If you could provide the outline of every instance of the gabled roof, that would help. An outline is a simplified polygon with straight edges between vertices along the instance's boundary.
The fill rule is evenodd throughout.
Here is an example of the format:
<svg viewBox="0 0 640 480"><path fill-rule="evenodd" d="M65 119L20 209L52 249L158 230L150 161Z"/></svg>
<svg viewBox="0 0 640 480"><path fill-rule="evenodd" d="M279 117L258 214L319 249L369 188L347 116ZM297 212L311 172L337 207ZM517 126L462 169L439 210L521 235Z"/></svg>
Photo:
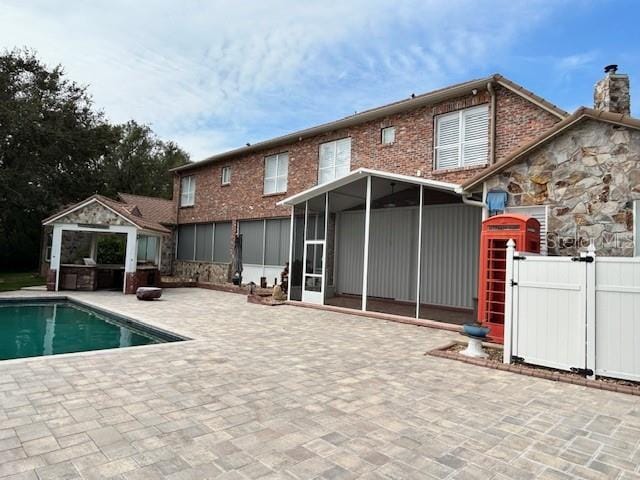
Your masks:
<svg viewBox="0 0 640 480"><path fill-rule="evenodd" d="M502 86L525 98L561 119L565 118L569 113L512 81L499 74L495 74L490 76L453 85L398 101L379 107L369 109L341 119L298 131L243 147L211 156L202 160L171 169L171 171L178 172L199 168L206 165L264 149L286 144L334 130L364 123L373 120L434 103L467 94L474 89L483 89L491 82Z"/></svg>
<svg viewBox="0 0 640 480"><path fill-rule="evenodd" d="M544 144L575 125L587 119L595 120L614 124L636 129L640 129L640 120L631 117L627 115L596 110L585 107L581 107L570 116L553 126L541 135L530 142L524 145L504 159L497 162L473 177L462 184L462 190L469 191L473 189L489 178L521 160L525 156Z"/></svg>
<svg viewBox="0 0 640 480"><path fill-rule="evenodd" d="M176 223L176 207L173 201L161 198L122 193L118 193L118 198L123 202L127 204L136 206L140 212L142 217L148 220L167 225L171 225Z"/></svg>
<svg viewBox="0 0 640 480"><path fill-rule="evenodd" d="M277 205L295 205L358 180L370 176L418 185L422 185L432 189L452 193L459 193L460 186L456 184L399 174L364 168L359 168L344 176L323 184L317 185L304 191L289 197L277 203Z"/></svg>
<svg viewBox="0 0 640 480"><path fill-rule="evenodd" d="M104 207L112 211L136 227L142 230L148 230L163 233L170 233L169 229L157 222L143 218L138 208L134 205L128 205L101 195L96 194L82 201L72 205L43 220L43 225L47 225L53 223L57 220L74 211L96 202L100 204Z"/></svg>

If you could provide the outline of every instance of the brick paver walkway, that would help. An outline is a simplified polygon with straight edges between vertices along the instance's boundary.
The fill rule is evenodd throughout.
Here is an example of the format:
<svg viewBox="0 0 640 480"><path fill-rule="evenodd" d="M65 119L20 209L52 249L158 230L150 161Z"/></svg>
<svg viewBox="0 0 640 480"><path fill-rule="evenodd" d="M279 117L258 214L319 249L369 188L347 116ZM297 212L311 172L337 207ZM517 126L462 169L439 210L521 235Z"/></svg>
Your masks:
<svg viewBox="0 0 640 480"><path fill-rule="evenodd" d="M266 307L248 304L243 296L196 289L165 290L163 301L148 303L114 293L77 293L75 297L198 338L193 341L93 353L0 362L0 478L41 479L109 478L126 479L354 479L491 479L640 478L640 398L480 368L423 354L456 336L448 332L290 306Z"/></svg>

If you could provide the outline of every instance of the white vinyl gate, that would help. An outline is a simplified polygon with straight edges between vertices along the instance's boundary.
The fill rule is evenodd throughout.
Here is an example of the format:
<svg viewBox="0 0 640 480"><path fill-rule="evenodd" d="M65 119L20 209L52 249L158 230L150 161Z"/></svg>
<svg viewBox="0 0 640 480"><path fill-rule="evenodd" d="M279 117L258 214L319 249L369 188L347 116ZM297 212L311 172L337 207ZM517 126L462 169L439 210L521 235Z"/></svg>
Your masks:
<svg viewBox="0 0 640 480"><path fill-rule="evenodd" d="M597 257L592 249L578 257L550 257L515 253L512 246L508 250L506 303L505 320L504 360L507 364L515 360L542 366L582 372L591 377L598 375L640 381L640 258Z"/></svg>
<svg viewBox="0 0 640 480"><path fill-rule="evenodd" d="M586 356L586 331L585 327L586 287L586 269L584 263L572 261L571 257L522 257L514 263L513 279L515 287L513 301L515 322L512 337L512 355L529 363L567 370L578 368L585 368Z"/></svg>

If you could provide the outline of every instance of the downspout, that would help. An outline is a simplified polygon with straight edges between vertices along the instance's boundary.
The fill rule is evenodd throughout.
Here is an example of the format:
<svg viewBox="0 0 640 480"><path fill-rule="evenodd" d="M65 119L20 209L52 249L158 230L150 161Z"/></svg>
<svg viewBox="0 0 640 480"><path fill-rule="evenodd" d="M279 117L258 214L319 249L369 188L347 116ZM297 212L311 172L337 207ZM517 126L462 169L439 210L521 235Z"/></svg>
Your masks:
<svg viewBox="0 0 640 480"><path fill-rule="evenodd" d="M489 143L488 162L490 166L495 163L495 146L496 124L497 113L496 110L496 94L492 82L487 82L487 89L490 95L490 101L491 117L489 135ZM482 219L485 220L488 216L488 208L486 204L487 192L487 186L485 181L483 184L482 201L472 200L470 193L464 192L461 188L458 194L460 192L463 203L472 206L482 208Z"/></svg>
<svg viewBox="0 0 640 480"><path fill-rule="evenodd" d="M460 194L463 204L480 208L482 208L482 220L488 219L488 208L486 203L487 189L486 183L483 183L482 201L474 200L471 198L472 194L464 191L461 187L455 191Z"/></svg>
<svg viewBox="0 0 640 480"><path fill-rule="evenodd" d="M489 136L489 164L491 165L495 163L495 147L496 125L497 112L496 111L496 95L493 86L492 82L487 82L487 89L490 95L490 101L491 117Z"/></svg>

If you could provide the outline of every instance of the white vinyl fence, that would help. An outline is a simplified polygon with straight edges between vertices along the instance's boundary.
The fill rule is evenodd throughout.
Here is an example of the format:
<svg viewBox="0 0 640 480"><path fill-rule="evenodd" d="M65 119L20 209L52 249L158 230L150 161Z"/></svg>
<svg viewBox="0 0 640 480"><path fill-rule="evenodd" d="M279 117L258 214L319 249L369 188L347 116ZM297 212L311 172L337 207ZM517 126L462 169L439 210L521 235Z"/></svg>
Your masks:
<svg viewBox="0 0 640 480"><path fill-rule="evenodd" d="M610 257L596 257L593 248L577 257L552 257L516 253L511 242L508 246L504 352L504 362L521 361L531 364L582 372L591 378L596 375L640 381L640 258Z"/></svg>

